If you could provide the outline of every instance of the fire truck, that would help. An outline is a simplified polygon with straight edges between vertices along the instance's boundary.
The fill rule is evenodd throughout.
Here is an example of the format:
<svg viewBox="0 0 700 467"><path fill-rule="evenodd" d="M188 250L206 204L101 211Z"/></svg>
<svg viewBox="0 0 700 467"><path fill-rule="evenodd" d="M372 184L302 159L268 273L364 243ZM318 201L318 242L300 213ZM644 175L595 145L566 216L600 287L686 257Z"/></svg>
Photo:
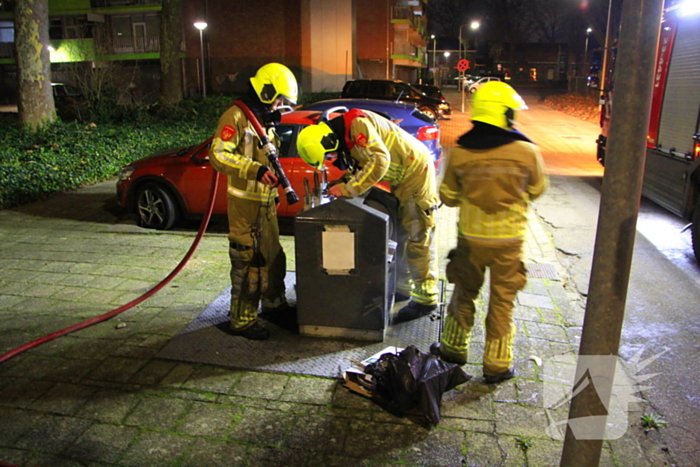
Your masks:
<svg viewBox="0 0 700 467"><path fill-rule="evenodd" d="M647 135L646 156L642 195L690 222L695 257L700 263L700 136L699 132L700 116L700 10L698 1L672 2L667 1L662 20L660 38L657 49L649 127ZM611 64L601 99L601 133L597 141L597 160L604 165L606 146L609 130L614 91L614 50L610 50L609 60Z"/></svg>

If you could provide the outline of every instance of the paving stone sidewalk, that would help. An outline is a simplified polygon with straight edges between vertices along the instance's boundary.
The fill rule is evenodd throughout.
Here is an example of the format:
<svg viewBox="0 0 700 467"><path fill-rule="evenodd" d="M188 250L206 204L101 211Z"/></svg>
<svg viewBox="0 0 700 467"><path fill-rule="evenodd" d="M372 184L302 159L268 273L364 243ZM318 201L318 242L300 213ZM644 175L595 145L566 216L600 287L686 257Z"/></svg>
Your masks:
<svg viewBox="0 0 700 467"><path fill-rule="evenodd" d="M565 420L568 406L546 413L543 404L542 370L537 363L557 355L575 355L582 321L581 310L571 305L550 237L533 213L526 243L527 263L542 266L542 277L531 277L525 290L518 295L516 353L519 377L495 387L481 383L483 327L477 326L466 371L476 378L443 395L441 423L431 431L387 413L372 402L347 390L335 379L283 374L248 372L154 359L154 355L227 287L229 263L224 232L213 227L181 274L156 295L113 319L47 343L0 364L0 462L18 466L386 466L558 466L562 442L547 435L550 416ZM0 354L55 331L112 310L140 296L164 278L180 261L194 238L194 230L154 232L141 229L115 211L113 180L0 213ZM601 466L644 466L648 464L632 432L604 444ZM455 243L456 209L441 208L439 232L440 271L444 272L444 258ZM449 147L468 126L468 114L462 114L457 103L453 119L442 122L444 146ZM282 240L291 260L295 240L285 235Z"/></svg>

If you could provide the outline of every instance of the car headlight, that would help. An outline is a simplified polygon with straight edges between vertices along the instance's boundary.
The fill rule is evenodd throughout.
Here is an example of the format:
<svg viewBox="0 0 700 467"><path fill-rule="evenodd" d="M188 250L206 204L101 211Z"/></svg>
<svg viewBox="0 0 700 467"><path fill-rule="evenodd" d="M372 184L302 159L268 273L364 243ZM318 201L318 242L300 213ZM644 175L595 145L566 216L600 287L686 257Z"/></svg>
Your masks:
<svg viewBox="0 0 700 467"><path fill-rule="evenodd" d="M121 168L118 175L118 180L123 181L128 180L135 171L135 167L131 166L126 166L122 168Z"/></svg>
<svg viewBox="0 0 700 467"><path fill-rule="evenodd" d="M442 109L449 109L450 107L450 105L446 103L443 103L439 105L439 108Z"/></svg>

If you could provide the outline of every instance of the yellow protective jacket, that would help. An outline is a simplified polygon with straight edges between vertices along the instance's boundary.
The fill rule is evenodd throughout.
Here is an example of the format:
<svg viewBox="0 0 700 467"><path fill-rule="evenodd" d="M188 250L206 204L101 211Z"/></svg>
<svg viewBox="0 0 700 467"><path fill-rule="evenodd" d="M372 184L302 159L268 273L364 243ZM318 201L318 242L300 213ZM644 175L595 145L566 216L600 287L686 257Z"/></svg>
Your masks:
<svg viewBox="0 0 700 467"><path fill-rule="evenodd" d="M504 241L524 238L529 201L534 200L542 194L548 185L548 178L541 155L536 145L526 141L514 141L504 145L487 149L470 149L460 146L453 148L450 152L442 183L440 187L440 198L447 206L460 208L459 222L458 227L460 236L475 240L500 240Z"/></svg>
<svg viewBox="0 0 700 467"><path fill-rule="evenodd" d="M229 199L236 198L252 201L257 201L267 204L273 203L277 194L275 189L257 181L258 172L262 165L269 166L268 158L260 147L260 140L254 128L240 108L233 104L220 118L211 146L210 161L216 170L228 176L228 183L227 190ZM267 131L267 138L279 148L279 138L271 127Z"/></svg>
<svg viewBox="0 0 700 467"><path fill-rule="evenodd" d="M356 116L352 114L345 121L345 141L351 156L358 164L359 168L345 184L338 186L345 197L353 197L363 193L378 182L389 182L393 193L401 202L412 198L423 211L438 205L438 199L434 183L434 163L427 147L393 122L372 112L363 110Z"/></svg>

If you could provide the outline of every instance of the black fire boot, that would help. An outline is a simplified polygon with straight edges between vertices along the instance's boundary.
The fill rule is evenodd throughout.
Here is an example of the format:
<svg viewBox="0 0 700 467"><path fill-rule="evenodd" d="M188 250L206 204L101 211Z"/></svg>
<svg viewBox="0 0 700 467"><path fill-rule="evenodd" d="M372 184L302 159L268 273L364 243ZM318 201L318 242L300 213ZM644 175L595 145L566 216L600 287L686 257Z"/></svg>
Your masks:
<svg viewBox="0 0 700 467"><path fill-rule="evenodd" d="M496 384L512 379L516 375L515 368L511 366L511 368L504 372L494 375L488 375L484 374L484 383L489 384Z"/></svg>
<svg viewBox="0 0 700 467"><path fill-rule="evenodd" d="M406 306L400 309L395 319L394 320L394 324L402 323L416 319L425 316L429 314L437 309L437 305L425 305L410 301Z"/></svg>
<svg viewBox="0 0 700 467"><path fill-rule="evenodd" d="M231 334L236 336L240 336L250 340L265 340L269 339L270 335L270 331L257 321L254 321L253 323L245 328L241 329L231 329Z"/></svg>
<svg viewBox="0 0 700 467"><path fill-rule="evenodd" d="M434 342L430 347L430 354L434 355L438 357L442 360L446 362L461 365L465 365L467 360L466 356L449 353L444 352L441 346L440 342Z"/></svg>

